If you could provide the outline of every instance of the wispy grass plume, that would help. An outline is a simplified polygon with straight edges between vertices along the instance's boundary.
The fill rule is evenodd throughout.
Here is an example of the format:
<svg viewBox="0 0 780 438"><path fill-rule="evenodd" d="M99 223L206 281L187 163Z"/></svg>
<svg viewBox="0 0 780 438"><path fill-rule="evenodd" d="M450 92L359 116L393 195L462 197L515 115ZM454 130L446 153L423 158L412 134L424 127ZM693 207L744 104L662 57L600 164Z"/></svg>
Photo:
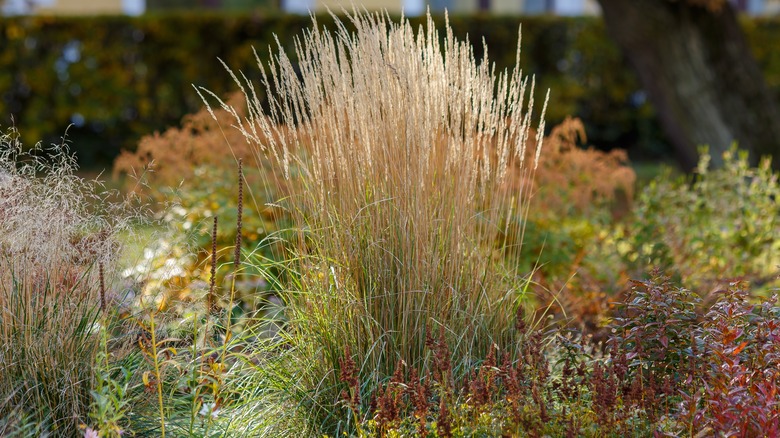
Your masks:
<svg viewBox="0 0 780 438"><path fill-rule="evenodd" d="M25 153L14 130L0 136L0 436L17 429L20 418L33 427L35 435L73 435L88 413L93 376L92 364L99 345L98 331L100 309L106 307L106 288L118 251L116 234L124 229L127 217L95 190L95 184L83 180L74 174L76 167L75 158L64 144L47 150L37 147Z"/></svg>

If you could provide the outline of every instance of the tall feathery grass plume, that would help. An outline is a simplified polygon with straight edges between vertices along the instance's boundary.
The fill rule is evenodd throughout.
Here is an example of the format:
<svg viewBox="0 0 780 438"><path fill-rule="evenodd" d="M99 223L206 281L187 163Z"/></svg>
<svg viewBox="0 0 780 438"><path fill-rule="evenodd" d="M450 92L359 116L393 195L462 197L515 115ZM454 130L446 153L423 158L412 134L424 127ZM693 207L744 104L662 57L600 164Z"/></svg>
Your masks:
<svg viewBox="0 0 780 438"><path fill-rule="evenodd" d="M517 63L511 72L497 72L488 61L478 62L470 45L455 38L447 20L442 40L429 14L426 25L415 32L407 21L393 22L387 14L352 13L343 21L335 18L336 31L321 28L316 21L295 44L296 64L280 49L266 65L258 59L262 81L259 90L242 74L231 73L246 96L248 109L246 117L220 101L221 107L235 115L234 125L254 147L258 157L271 157L278 172L271 179L296 178L295 189L282 194L299 232L286 292L288 341L294 353L285 355L293 364L282 369L299 374L301 391L290 391L290 405L305 410L315 429L329 433L349 426L331 414L339 393L339 360L349 351L356 356L365 393L391 375L399 359L412 366L428 367L432 360L425 346L426 333L444 327L458 373L464 373L473 359L484 357L494 343L505 345L513 336L514 313L528 278L510 261L519 254L533 175L541 151L544 121L533 134L534 80L523 75Z"/></svg>
<svg viewBox="0 0 780 438"><path fill-rule="evenodd" d="M113 298L109 286L119 248L117 236L128 227L131 216L121 205L113 204L98 183L86 181L75 175L76 161L65 143L44 150L40 145L26 151L18 140L18 133L12 129L0 135L0 435L11 434L24 423L27 433L56 436L73 433L88 414L95 356L99 347L98 327L101 322L100 311Z"/></svg>

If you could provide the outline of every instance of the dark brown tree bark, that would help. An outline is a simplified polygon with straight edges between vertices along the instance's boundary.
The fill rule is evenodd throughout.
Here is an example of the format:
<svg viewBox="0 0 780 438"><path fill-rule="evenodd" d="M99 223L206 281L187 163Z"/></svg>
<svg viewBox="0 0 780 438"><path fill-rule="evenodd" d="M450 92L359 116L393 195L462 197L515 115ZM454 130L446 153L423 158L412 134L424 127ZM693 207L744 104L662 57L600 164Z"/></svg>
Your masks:
<svg viewBox="0 0 780 438"><path fill-rule="evenodd" d="M698 145L709 145L715 166L720 164L720 154L736 140L740 147L749 151L754 162L761 156L780 151L780 114L738 22L734 9L727 3L717 8L708 8L683 0L598 0L609 32L635 68L650 100L658 112L663 128L676 149L683 168L690 169L697 163Z"/></svg>

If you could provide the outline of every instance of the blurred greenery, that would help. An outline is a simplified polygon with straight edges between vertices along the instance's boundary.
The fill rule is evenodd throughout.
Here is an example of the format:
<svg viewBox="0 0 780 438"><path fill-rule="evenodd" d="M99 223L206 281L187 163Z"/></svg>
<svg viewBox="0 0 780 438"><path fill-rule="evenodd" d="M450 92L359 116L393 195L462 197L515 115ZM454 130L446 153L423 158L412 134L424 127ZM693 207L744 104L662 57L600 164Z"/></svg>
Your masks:
<svg viewBox="0 0 780 438"><path fill-rule="evenodd" d="M267 11L271 10L278 5L278 0L147 0L146 6L148 11L152 12L189 9L194 8L218 8L222 11L255 11L260 10Z"/></svg>
<svg viewBox="0 0 780 438"><path fill-rule="evenodd" d="M750 280L755 286L776 285L779 265L780 243L775 237L780 223L776 215L780 208L780 189L776 174L771 171L769 160L763 160L759 167L750 168L745 154L734 147L723 155L724 165L723 169L709 169L710 155L704 150L695 178L674 178L668 172L656 178L640 193L635 210L628 241L632 250L625 255L638 271L646 270L648 266L656 267L674 275L688 287L711 286L721 280L738 278Z"/></svg>
<svg viewBox="0 0 780 438"><path fill-rule="evenodd" d="M202 299L203 287L210 281L211 246L213 218L219 217L216 245L220 250L218 255L217 284L221 291L229 290L233 271L234 253L223 249L232 247L236 242L238 202L236 195L235 169L216 166L201 166L195 169L196 178L189 179L176 188L160 188L154 196L171 202L171 207L159 212L160 227L140 229L141 237L155 235L151 245L145 248L133 247L132 266L123 275L134 280L137 273L149 274L158 281L146 281L140 292L158 300L161 306ZM249 213L242 216L242 251L258 259L272 259L285 253L277 236L288 224L264 204L271 199L255 199L260 194L257 189L251 195L247 189L243 200ZM272 284L263 277L277 272L270 268L262 273L247 266L237 278L237 300L248 310L253 310L266 300L265 294ZM262 179L261 170L247 166L244 171L244 176L250 187L258 187ZM175 275L169 275L174 265L178 267Z"/></svg>
<svg viewBox="0 0 780 438"><path fill-rule="evenodd" d="M261 59L269 59L269 46L275 46L274 34L286 52L292 52L293 38L310 25L310 17L266 14L209 13L180 11L136 17L8 17L0 19L0 66L6 74L0 75L0 124L14 123L24 135L25 142L59 142L64 132L77 147L82 166L105 165L123 148L133 149L142 136L178 123L181 117L203 107L192 85L203 86L222 96L237 89L217 58L256 81L259 75L251 48L256 48ZM484 57L482 38L490 49L489 57L499 69L512 68L516 52L518 27L523 23L522 69L537 77L537 100L549 87L552 91L548 114L548 127L559 123L568 115L582 115L592 144L605 148L620 147L629 149L634 157L657 157L668 152L650 106L644 102L637 81L606 34L600 20L591 18L451 16L450 21L457 37L469 36L478 58ZM316 17L321 26L333 27L333 18L325 15ZM414 27L421 23L420 18L411 20ZM436 21L443 26L443 16Z"/></svg>
<svg viewBox="0 0 780 438"><path fill-rule="evenodd" d="M178 123L182 116L202 108L202 102L191 85L203 86L223 96L237 89L232 79L219 62L218 57L236 71L241 70L254 82L259 76L252 51L255 47L261 59L268 59L276 34L284 50L291 54L295 37L310 25L310 17L268 13L259 0L231 0L227 13L176 10L179 0L159 0L160 8L150 6L151 13L142 17L2 17L0 25L0 123L17 125L26 144L60 142L63 134L76 146L82 166L107 165L122 148L133 149L142 136ZM550 127L572 114L583 120L591 143L602 149L622 148L628 150L633 161L667 159L673 155L649 103L634 74L608 36L600 19L589 17L511 17L481 16L450 16L455 35L472 41L477 58L484 57L482 39L489 46L489 57L500 70L514 65L518 28L522 22L523 40L521 67L537 78L537 100L548 88L552 90L547 116ZM780 20L745 18L742 24L772 90L780 93L780 52L774 49L780 30ZM319 25L334 27L331 16L317 16ZM414 18L411 25L418 26L422 19ZM443 16L436 21L443 26Z"/></svg>

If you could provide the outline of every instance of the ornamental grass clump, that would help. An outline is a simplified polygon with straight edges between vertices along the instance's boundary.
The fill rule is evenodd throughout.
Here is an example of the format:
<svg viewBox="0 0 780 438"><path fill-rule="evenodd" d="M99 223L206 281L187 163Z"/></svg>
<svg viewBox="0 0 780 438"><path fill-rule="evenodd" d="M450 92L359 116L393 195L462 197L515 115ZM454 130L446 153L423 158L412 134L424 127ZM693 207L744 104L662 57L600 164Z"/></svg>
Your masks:
<svg viewBox="0 0 780 438"><path fill-rule="evenodd" d="M101 322L101 309L114 296L106 294L105 284L109 284L118 248L115 237L125 226L127 216L102 196L94 195L96 186L73 174L77 164L65 145L55 146L47 151L38 146L24 153L14 130L0 136L0 436L15 433L46 436L72 435L89 412L90 392L94 377L92 367L99 345L98 333Z"/></svg>
<svg viewBox="0 0 780 438"><path fill-rule="evenodd" d="M258 162L269 157L276 164L275 182L294 177L298 184L279 187L284 197L279 203L288 209L298 231L286 290L288 354L305 387L291 400L317 427L329 432L352 427L332 414L342 390L350 390L338 380L341 359L348 350L355 357L364 394L392 375L399 359L411 366L430 366L434 361L425 345L426 333L443 330L452 355L455 378L462 379L474 357L484 357L494 343L512 339L515 310L526 288L524 273L508 262L519 253L531 184L541 148L543 122L532 139L534 80L523 76L517 64L511 72L496 72L489 62L478 62L470 45L455 38L448 23L442 40L431 18L416 33L407 21L393 22L385 14L355 14L345 22L336 19L336 31L323 30L316 21L295 45L297 65L280 50L265 68L260 60L262 84L260 91L241 74L233 76L245 93L249 109L245 117L235 110L233 123L255 147Z"/></svg>

